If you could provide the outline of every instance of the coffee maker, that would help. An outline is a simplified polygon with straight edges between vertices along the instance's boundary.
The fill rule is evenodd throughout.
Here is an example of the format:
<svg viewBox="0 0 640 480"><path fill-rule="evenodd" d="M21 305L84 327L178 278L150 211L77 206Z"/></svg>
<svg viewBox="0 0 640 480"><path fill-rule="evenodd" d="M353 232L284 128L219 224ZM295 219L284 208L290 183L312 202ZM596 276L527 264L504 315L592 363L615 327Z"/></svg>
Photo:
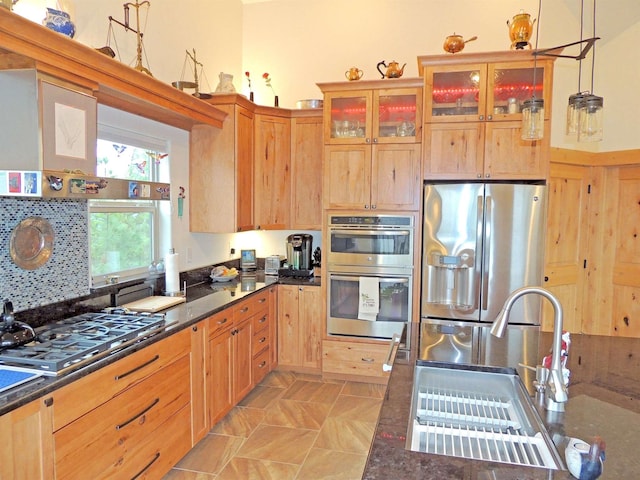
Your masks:
<svg viewBox="0 0 640 480"><path fill-rule="evenodd" d="M288 268L279 269L278 274L283 276L302 277L308 277L313 275L313 268L312 257L313 251L312 244L313 238L311 234L293 234L288 236L286 241Z"/></svg>

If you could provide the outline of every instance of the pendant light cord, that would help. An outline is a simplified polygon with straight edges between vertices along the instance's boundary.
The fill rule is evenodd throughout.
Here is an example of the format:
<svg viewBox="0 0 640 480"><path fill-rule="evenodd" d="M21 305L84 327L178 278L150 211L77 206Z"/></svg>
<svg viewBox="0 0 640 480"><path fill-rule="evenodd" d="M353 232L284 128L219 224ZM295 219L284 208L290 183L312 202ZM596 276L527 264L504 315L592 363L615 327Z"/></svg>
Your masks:
<svg viewBox="0 0 640 480"><path fill-rule="evenodd" d="M582 46L583 36L584 13L584 0L581 0L580 21L580 43ZM582 58L580 58L579 61L578 87L577 93L581 93L581 82L582 62Z"/></svg>
<svg viewBox="0 0 640 480"><path fill-rule="evenodd" d="M538 49L539 33L541 10L541 6L542 0L539 0L538 10L538 14L536 30L535 53ZM533 80L532 91L532 98L535 99L536 84L537 62L537 55L534 54Z"/></svg>
<svg viewBox="0 0 640 480"><path fill-rule="evenodd" d="M591 93L593 96L594 88L594 77L595 61L596 47L594 43L592 54L592 58L591 79ZM593 0L593 37L597 36L596 35L596 0Z"/></svg>

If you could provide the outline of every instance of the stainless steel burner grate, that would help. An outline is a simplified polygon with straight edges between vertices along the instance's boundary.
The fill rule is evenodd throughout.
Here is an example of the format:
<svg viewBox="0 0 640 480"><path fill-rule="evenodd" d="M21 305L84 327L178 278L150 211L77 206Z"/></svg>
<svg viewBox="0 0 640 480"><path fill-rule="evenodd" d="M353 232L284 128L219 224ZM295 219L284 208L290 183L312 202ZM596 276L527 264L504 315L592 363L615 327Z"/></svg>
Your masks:
<svg viewBox="0 0 640 480"><path fill-rule="evenodd" d="M87 360L101 353L116 349L119 345L149 334L165 325L164 314L148 315L117 314L109 313L87 313L58 321L48 325L37 334L40 341L0 352L0 362L29 367L45 373L54 374Z"/></svg>

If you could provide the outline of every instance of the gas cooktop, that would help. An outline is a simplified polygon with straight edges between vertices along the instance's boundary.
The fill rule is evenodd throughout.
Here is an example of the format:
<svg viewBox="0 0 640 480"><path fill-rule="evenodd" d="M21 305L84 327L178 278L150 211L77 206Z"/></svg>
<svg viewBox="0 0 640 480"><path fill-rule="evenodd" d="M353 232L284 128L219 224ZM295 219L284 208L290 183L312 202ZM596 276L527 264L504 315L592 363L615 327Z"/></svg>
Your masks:
<svg viewBox="0 0 640 480"><path fill-rule="evenodd" d="M164 314L135 314L125 313L88 313L61 320L47 325L37 331L36 341L21 346L0 351L0 362L24 367L50 375L60 375L78 367L88 364L107 354L125 347L141 338L155 334L165 328Z"/></svg>

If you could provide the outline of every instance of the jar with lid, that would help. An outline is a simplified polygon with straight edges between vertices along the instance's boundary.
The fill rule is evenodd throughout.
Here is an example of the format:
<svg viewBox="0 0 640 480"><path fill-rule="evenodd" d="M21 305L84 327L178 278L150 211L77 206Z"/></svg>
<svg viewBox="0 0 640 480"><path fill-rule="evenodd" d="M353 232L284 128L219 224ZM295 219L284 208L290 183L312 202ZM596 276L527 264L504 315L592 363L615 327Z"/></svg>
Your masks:
<svg viewBox="0 0 640 480"><path fill-rule="evenodd" d="M511 114L515 114L519 112L519 107L517 98L511 97L507 99L508 109L508 113Z"/></svg>

